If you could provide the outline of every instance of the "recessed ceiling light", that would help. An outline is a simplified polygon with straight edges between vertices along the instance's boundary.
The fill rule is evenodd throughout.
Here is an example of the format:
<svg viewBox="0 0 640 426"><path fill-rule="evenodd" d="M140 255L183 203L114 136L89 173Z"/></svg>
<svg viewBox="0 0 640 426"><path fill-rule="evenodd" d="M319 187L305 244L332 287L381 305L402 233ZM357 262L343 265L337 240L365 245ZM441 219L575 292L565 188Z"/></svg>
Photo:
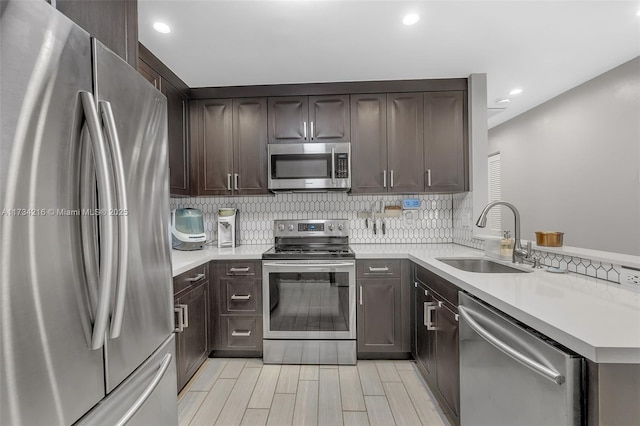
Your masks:
<svg viewBox="0 0 640 426"><path fill-rule="evenodd" d="M496 101L496 103L505 104L505 103L509 103L512 101L508 98L498 98Z"/></svg>
<svg viewBox="0 0 640 426"><path fill-rule="evenodd" d="M509 94L512 95L517 95L521 93L522 93L522 89L518 88L514 88L516 89L511 90Z"/></svg>
<svg viewBox="0 0 640 426"><path fill-rule="evenodd" d="M161 22L157 22L153 24L153 28L157 31L164 34L170 33L171 31L170 27L166 24Z"/></svg>
<svg viewBox="0 0 640 426"><path fill-rule="evenodd" d="M410 26L418 22L419 20L419 15L415 14L409 14L405 16L402 21L404 25Z"/></svg>

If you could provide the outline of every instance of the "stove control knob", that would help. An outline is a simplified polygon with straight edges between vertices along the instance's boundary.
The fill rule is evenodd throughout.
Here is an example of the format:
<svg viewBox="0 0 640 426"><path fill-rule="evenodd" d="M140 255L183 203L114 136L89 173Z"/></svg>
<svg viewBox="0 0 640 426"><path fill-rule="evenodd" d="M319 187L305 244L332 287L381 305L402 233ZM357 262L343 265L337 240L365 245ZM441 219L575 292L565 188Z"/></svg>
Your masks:
<svg viewBox="0 0 640 426"><path fill-rule="evenodd" d="M334 230L334 226L333 224L329 224L328 227L329 231L333 231Z"/></svg>
<svg viewBox="0 0 640 426"><path fill-rule="evenodd" d="M294 226L295 225L292 224L288 225L288 230L291 232L295 231L294 230Z"/></svg>
<svg viewBox="0 0 640 426"><path fill-rule="evenodd" d="M343 224L339 224L338 226L338 230L341 231L342 231L344 227Z"/></svg>
<svg viewBox="0 0 640 426"><path fill-rule="evenodd" d="M278 228L280 231L284 231L285 227L284 224L280 224L279 223Z"/></svg>

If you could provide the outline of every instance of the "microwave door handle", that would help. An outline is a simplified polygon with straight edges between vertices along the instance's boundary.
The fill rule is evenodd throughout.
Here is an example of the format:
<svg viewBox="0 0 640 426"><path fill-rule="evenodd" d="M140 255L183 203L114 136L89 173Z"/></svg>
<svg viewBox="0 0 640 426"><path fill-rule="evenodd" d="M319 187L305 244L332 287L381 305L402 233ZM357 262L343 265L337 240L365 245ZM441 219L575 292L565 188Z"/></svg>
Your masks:
<svg viewBox="0 0 640 426"><path fill-rule="evenodd" d="M335 168L336 170L335 163L335 148L331 148L331 152L332 170L331 175L332 183L335 184L336 180L336 173Z"/></svg>

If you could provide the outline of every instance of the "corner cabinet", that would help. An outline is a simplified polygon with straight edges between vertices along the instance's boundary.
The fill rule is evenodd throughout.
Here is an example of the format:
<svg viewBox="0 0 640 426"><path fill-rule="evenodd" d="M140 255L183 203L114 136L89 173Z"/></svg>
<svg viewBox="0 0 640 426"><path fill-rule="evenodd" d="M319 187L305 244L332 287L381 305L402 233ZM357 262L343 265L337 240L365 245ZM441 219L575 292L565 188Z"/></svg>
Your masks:
<svg viewBox="0 0 640 426"><path fill-rule="evenodd" d="M383 260L359 260L356 267L357 341L357 350L360 358L365 358L371 355L386 353L408 353L410 349L410 296L407 284L403 285L403 277L407 278L408 266L405 262L398 259L385 259Z"/></svg>
<svg viewBox="0 0 640 426"><path fill-rule="evenodd" d="M350 142L350 124L349 95L334 95L330 96L269 97L269 143L294 143L317 142L321 143L336 142Z"/></svg>
<svg viewBox="0 0 640 426"><path fill-rule="evenodd" d="M174 75L169 76L172 72L149 51L143 45L139 45L140 57L138 63L138 72L166 96L167 100L168 153L170 195L175 196L190 196L192 191L191 178L191 152L189 144L189 131L187 86ZM180 83L180 89L171 81Z"/></svg>
<svg viewBox="0 0 640 426"><path fill-rule="evenodd" d="M267 98L240 98L238 99L214 99L191 101L191 115L192 137L197 148L197 195L252 195L269 194L267 183Z"/></svg>
<svg viewBox="0 0 640 426"><path fill-rule="evenodd" d="M417 265L414 268L413 298L414 302L414 342L412 346L413 353L418 369L424 377L443 409L452 424L459 425L460 408L458 318L458 287L433 273Z"/></svg>
<svg viewBox="0 0 640 426"><path fill-rule="evenodd" d="M182 389L205 361L209 353L210 304L209 273L208 263L182 274L174 278L174 305L176 344L177 388L178 392Z"/></svg>

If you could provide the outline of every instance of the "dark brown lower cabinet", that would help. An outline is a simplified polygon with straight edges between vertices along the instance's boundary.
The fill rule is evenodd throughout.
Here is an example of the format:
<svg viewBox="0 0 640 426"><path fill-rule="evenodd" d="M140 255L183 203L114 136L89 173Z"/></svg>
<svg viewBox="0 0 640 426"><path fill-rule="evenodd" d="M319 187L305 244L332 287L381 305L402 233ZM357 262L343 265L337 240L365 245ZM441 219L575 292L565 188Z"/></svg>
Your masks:
<svg viewBox="0 0 640 426"><path fill-rule="evenodd" d="M374 260L358 260L356 268L356 282L357 288L356 295L357 349L359 356L364 358L376 354L401 354L410 352L410 298L409 285L405 282L409 275L409 267L407 262L396 259L376 259Z"/></svg>
<svg viewBox="0 0 640 426"><path fill-rule="evenodd" d="M202 279L194 285L175 295L174 301L176 321L176 359L178 392L182 389L206 359L209 353L208 348L209 304L209 283L207 279Z"/></svg>
<svg viewBox="0 0 640 426"><path fill-rule="evenodd" d="M211 314L211 321L217 325L211 330L209 351L213 351L213 356L261 356L263 338L262 317L262 272L260 261L234 261L232 262L212 262L212 291L210 297L212 307Z"/></svg>
<svg viewBox="0 0 640 426"><path fill-rule="evenodd" d="M452 424L459 425L459 409L460 405L459 388L459 355L457 301L457 294L458 288L453 284L419 266L415 266L414 277L414 333L413 356L417 362L417 366L435 396L438 400L445 414Z"/></svg>

